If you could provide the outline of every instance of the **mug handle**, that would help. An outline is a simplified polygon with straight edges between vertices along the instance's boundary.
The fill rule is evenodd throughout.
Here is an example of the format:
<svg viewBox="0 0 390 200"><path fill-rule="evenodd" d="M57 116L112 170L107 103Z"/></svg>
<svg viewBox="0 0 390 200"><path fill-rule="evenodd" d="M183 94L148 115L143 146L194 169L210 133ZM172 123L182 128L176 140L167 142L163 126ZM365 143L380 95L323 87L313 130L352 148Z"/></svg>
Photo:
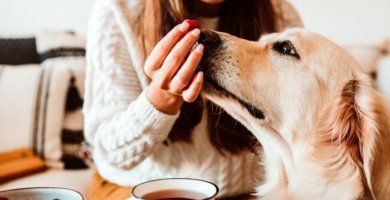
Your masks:
<svg viewBox="0 0 390 200"><path fill-rule="evenodd" d="M125 199L126 200L143 200L139 198L137 198L132 196L132 197Z"/></svg>

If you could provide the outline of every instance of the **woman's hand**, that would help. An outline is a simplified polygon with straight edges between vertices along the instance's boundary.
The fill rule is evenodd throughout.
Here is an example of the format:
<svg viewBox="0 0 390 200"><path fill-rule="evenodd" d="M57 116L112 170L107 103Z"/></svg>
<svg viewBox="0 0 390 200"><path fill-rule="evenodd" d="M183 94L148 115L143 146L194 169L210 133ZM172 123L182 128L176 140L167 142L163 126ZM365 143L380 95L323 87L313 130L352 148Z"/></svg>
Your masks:
<svg viewBox="0 0 390 200"><path fill-rule="evenodd" d="M156 45L147 59L144 68L145 72L152 80L152 81L147 94L148 98L157 109L168 114L174 114L179 111L183 101L190 102L194 102L201 90L203 82L203 72L196 72L196 69L200 61L203 54L203 45L200 44L192 49L193 46L198 39L200 34L200 30L196 28L190 31L190 24L184 20L184 22L175 27L163 38Z"/></svg>

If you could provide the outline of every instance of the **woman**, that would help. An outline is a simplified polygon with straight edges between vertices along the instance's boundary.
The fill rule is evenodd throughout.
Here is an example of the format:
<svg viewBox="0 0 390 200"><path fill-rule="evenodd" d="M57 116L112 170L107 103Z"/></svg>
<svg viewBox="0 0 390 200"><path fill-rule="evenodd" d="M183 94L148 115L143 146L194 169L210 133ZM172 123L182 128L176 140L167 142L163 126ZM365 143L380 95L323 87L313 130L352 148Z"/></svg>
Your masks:
<svg viewBox="0 0 390 200"><path fill-rule="evenodd" d="M92 147L94 162L100 175L95 175L90 200L100 196L107 199L122 198L128 197L129 192L127 188L120 192L119 186L131 186L147 180L170 177L188 177L204 179L217 184L220 189L219 197L232 197L253 192L253 188L261 181L261 172L260 159L256 149L257 144L250 132L229 116L210 103L205 103L198 97L203 83L203 73L195 71L203 52L203 45L194 45L199 38L200 32L198 28L191 30L190 24L184 19L196 19L200 21L200 28L222 31L250 40L258 40L262 34L279 31L289 26L302 26L297 14L289 4L283 0L158 0L101 0L95 6L90 22L87 51L86 93L84 106L86 139Z"/></svg>

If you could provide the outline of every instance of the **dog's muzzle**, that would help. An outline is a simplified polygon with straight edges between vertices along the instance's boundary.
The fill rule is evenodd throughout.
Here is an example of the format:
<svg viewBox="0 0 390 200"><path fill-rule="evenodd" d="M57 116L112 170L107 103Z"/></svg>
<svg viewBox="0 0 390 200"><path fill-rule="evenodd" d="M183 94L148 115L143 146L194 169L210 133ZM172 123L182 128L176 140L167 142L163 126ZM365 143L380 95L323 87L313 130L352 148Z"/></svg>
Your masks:
<svg viewBox="0 0 390 200"><path fill-rule="evenodd" d="M213 84L215 89L218 84L217 85L218 80L215 80L214 75L218 70L217 71L219 61L218 56L215 55L221 54L221 37L215 32L207 30L203 30L200 35L199 39L198 40L198 44L200 44L204 45L204 50L202 58L197 69L197 71L201 71L204 73L206 86L203 88L208 88L208 84Z"/></svg>
<svg viewBox="0 0 390 200"><path fill-rule="evenodd" d="M208 69L214 65L216 60L215 59L217 54L221 53L220 52L219 48L221 48L221 37L216 33L212 31L207 30L203 30L200 35L198 42L199 43L204 45L204 51L202 59L198 68L198 70L202 71L207 74Z"/></svg>
<svg viewBox="0 0 390 200"><path fill-rule="evenodd" d="M234 94L230 92L228 88L223 88L219 82L227 80L222 80L221 76L216 75L227 67L234 67L232 66L227 66L223 65L230 62L227 60L232 58L231 53L227 48L229 43L227 39L217 33L212 31L205 30L202 31L198 42L204 45L204 51L202 59L197 70L204 72L205 83L203 89L204 93L211 93L232 98L237 100L243 107L247 109L250 114L254 117L258 119L265 119L265 116L263 112L247 102L238 97Z"/></svg>

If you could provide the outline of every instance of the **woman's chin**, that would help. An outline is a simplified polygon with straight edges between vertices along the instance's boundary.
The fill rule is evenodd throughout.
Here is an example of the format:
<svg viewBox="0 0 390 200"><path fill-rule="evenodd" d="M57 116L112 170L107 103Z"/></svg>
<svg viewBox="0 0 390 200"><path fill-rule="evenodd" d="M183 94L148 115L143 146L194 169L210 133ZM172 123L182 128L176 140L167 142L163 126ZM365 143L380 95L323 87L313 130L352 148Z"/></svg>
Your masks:
<svg viewBox="0 0 390 200"><path fill-rule="evenodd" d="M208 4L219 4L225 1L223 0L199 0L201 1Z"/></svg>

